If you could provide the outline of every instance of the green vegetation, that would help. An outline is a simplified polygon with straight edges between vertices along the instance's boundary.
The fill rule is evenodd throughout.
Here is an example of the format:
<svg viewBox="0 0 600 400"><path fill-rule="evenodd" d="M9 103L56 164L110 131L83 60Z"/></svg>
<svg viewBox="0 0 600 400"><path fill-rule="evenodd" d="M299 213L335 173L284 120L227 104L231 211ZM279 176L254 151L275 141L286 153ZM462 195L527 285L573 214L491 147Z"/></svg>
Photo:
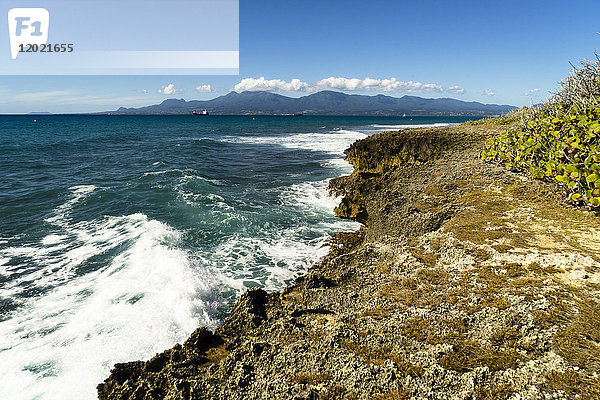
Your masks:
<svg viewBox="0 0 600 400"><path fill-rule="evenodd" d="M583 201L594 206L600 206L600 108L591 107L583 111L576 108L554 117L544 113L539 114L516 129L508 130L488 144L482 154L482 159L504 163L507 167L527 171L534 179L552 179L564 185L568 192L570 201Z"/></svg>
<svg viewBox="0 0 600 400"><path fill-rule="evenodd" d="M513 123L519 121L515 118L513 118L506 116L504 117L496 117L484 118L472 121L465 122L465 125L469 126L488 125L505 125Z"/></svg>
<svg viewBox="0 0 600 400"><path fill-rule="evenodd" d="M600 207L600 108L598 102L600 98L600 59L594 62L584 61L580 67L572 69L571 76L561 83L561 89L546 103L536 109L523 113L519 126L515 129L509 129L487 144L482 154L482 159L504 164L507 168L525 171L533 178L551 180L559 183L564 187L571 202L582 203L595 207Z"/></svg>
<svg viewBox="0 0 600 400"><path fill-rule="evenodd" d="M464 124L470 126L487 125L508 125L516 123L520 121L532 110L527 107L522 107L522 108L510 111L506 116L500 117L484 118L477 120L467 122Z"/></svg>
<svg viewBox="0 0 600 400"><path fill-rule="evenodd" d="M584 109L598 105L598 100L600 97L600 57L598 53L595 54L596 61L583 60L578 67L572 68L570 76L563 81L559 83L560 88L545 106L551 112L559 106L571 106L575 105Z"/></svg>

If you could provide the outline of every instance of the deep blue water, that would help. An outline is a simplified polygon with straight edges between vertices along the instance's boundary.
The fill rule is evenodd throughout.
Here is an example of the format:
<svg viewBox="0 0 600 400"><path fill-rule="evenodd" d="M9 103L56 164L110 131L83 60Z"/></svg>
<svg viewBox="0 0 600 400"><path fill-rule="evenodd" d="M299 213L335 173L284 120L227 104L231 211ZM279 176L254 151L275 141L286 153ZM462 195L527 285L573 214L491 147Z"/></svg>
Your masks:
<svg viewBox="0 0 600 400"><path fill-rule="evenodd" d="M455 117L352 117L37 116L0 116L0 364L0 399L95 399L95 385L105 378L113 363L146 358L183 340L200 324L215 328L236 299L247 287L260 286L272 291L282 288L326 253L326 239L331 233L358 228L356 224L334 218L332 211L337 202L326 193L327 180L351 171L342 153L353 141L377 132L419 125L458 123L466 119Z"/></svg>

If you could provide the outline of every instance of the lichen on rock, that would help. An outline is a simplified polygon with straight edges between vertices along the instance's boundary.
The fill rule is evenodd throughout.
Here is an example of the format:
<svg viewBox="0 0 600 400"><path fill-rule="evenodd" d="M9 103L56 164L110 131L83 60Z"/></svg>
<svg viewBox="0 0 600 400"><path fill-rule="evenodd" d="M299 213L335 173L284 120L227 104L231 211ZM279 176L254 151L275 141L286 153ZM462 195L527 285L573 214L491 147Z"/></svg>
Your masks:
<svg viewBox="0 0 600 400"><path fill-rule="evenodd" d="M480 161L479 154L485 142L508 127L492 124L419 129L379 134L353 144L346 154L355 169L352 175L331 180L330 189L343 197L335 214L364 223L359 231L333 235L329 255L280 294L254 289L241 296L224 323L213 333L200 327L187 341L148 360L116 365L107 380L98 387L99 399L589 399L600 398L600 293L600 221L596 215L566 205L552 184L533 181L503 168Z"/></svg>

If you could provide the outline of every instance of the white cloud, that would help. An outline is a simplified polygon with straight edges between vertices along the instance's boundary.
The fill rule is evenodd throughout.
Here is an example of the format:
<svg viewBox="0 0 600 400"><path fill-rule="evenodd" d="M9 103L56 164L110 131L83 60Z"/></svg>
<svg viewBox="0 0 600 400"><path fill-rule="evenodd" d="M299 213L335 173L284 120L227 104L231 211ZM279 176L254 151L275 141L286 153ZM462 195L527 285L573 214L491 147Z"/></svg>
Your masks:
<svg viewBox="0 0 600 400"><path fill-rule="evenodd" d="M530 96L535 94L536 93L540 92L541 89L539 88L534 88L530 90L528 91L530 92L525 93L525 96Z"/></svg>
<svg viewBox="0 0 600 400"><path fill-rule="evenodd" d="M171 83L166 86L163 86L160 90L159 88L158 93L166 95L172 95L174 94L183 92L183 90L175 88L174 84Z"/></svg>
<svg viewBox="0 0 600 400"><path fill-rule="evenodd" d="M445 90L441 85L430 83L424 84L420 82L406 81L400 81L395 78L383 79L376 79L368 78L362 79L352 78L330 77L314 83L312 86L319 89L326 89L348 91L366 91L375 90L389 92L427 92L432 91L441 92Z"/></svg>
<svg viewBox="0 0 600 400"><path fill-rule="evenodd" d="M246 78L234 86L233 90L238 92L249 91L281 91L285 92L304 91L309 91L309 86L298 79L293 79L289 82L278 79L267 80L263 77L258 79L252 78Z"/></svg>
<svg viewBox="0 0 600 400"><path fill-rule="evenodd" d="M483 95L490 97L495 96L496 93L491 89L487 89L483 91Z"/></svg>
<svg viewBox="0 0 600 400"><path fill-rule="evenodd" d="M455 85L456 86L452 86L445 89L446 92L458 94L462 94L466 91L464 89L460 87Z"/></svg>
<svg viewBox="0 0 600 400"><path fill-rule="evenodd" d="M274 79L268 80L263 77L257 79L253 78L245 78L241 82L234 86L233 90L238 92L247 91L299 92L304 92L320 90L363 91L403 92L407 93L416 92L445 92L461 94L464 93L464 89L458 86L452 86L446 89L439 84L408 81L400 81L395 78L383 79L378 79L368 78L362 79L354 78L332 77L326 78L310 84L297 79L293 79L289 82L279 79Z"/></svg>
<svg viewBox="0 0 600 400"><path fill-rule="evenodd" d="M196 86L196 91L202 93L214 92L211 85L201 85L197 87Z"/></svg>

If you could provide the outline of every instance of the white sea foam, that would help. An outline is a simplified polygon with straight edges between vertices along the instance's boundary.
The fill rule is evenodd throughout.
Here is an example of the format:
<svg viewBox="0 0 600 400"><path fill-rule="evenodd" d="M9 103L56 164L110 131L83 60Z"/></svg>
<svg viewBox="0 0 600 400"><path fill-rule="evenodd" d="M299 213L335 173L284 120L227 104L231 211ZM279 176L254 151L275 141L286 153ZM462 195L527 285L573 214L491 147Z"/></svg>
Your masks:
<svg viewBox="0 0 600 400"><path fill-rule="evenodd" d="M280 197L284 203L292 206L299 207L305 210L316 210L327 215L331 215L334 209L339 203L340 199L330 195L327 189L329 182L328 178L325 180L310 182L305 182L292 185L284 189Z"/></svg>
<svg viewBox="0 0 600 400"><path fill-rule="evenodd" d="M360 224L353 222L333 218L333 208L339 203L339 199L329 195L327 188L328 180L305 182L289 186L282 191L280 198L283 206L299 209L306 219L312 217L320 222L273 230L266 226L264 234L245 238L238 233L214 249L213 257L209 257L214 263L215 268L220 269L225 277L223 282L240 294L249 286L260 286L270 291L280 290L293 279L306 271L326 255L329 250L328 243L329 235L333 232L357 230Z"/></svg>
<svg viewBox="0 0 600 400"><path fill-rule="evenodd" d="M366 137L367 135L359 131L341 129L329 132L319 133L304 133L281 136L230 136L222 138L221 141L232 143L263 144L267 144L280 145L287 148L296 149L303 149L324 152L339 155L355 141Z"/></svg>
<svg viewBox="0 0 600 400"><path fill-rule="evenodd" d="M198 175L196 170L190 169L171 169L167 170L157 171L143 173L141 177L156 176L168 174L180 175L179 181L183 183L187 181L194 180L199 180L218 186L223 185L222 181L215 179L208 178Z"/></svg>
<svg viewBox="0 0 600 400"><path fill-rule="evenodd" d="M155 171L143 173L142 176L153 176L166 174L171 173L183 172L183 170L175 169L171 169L173 170L169 170Z"/></svg>
<svg viewBox="0 0 600 400"><path fill-rule="evenodd" d="M220 139L221 141L229 143L258 144L266 144L279 145L286 148L318 151L328 153L332 155L332 157L322 162L322 166L340 169L340 173L348 173L352 170L348 163L343 160L344 156L344 151L353 143L358 140L363 139L370 135L387 130L393 130L408 129L426 127L440 127L457 125L453 123L433 123L431 124L399 124L393 125L375 124L351 129L337 128L331 130L327 132L290 134L279 136L227 136Z"/></svg>
<svg viewBox="0 0 600 400"><path fill-rule="evenodd" d="M167 225L141 214L103 217L88 221L75 222L71 215L77 204L102 189L92 185L73 186L69 198L45 221L53 225L53 232L36 242L0 249L0 273L16 276L0 288L0 298L21 299L22 304L0 323L0 358L2 366L0 377L0 399L28 400L33 399L94 399L96 384L103 380L114 363L146 358L184 340L199 324L213 328L219 323L214 318L221 303L215 291L216 287L231 287L239 294L249 286L259 285L269 290L280 290L290 280L303 273L327 253L327 237L332 232L358 229L359 224L332 218L332 211L339 200L327 195L327 180L290 185L281 192L280 199L283 206L296 208L320 222L302 224L286 229L273 229L267 221L263 235L238 232L204 254L188 254L179 248L181 233ZM357 140L384 129L402 129L397 126L373 126L352 130L339 129L331 132L297 134L274 137L225 137L223 141L280 145L287 148L312 150L331 154L324 163L342 173L352 169L343 159L343 151ZM214 205L216 211L231 215L227 218L243 218L219 195L190 192L183 186L196 178L217 185L222 182L197 176L189 170L173 169L146 173L142 176L154 176L172 173L181 175L174 189L189 205L201 200ZM109 263L94 265L94 257L108 257ZM11 264L12 259L20 259L21 264ZM10 243L0 238L0 244Z"/></svg>
<svg viewBox="0 0 600 400"><path fill-rule="evenodd" d="M25 258L28 262L18 270L22 275L0 289L0 297L11 298L28 287L52 288L37 295L23 298L24 304L0 324L2 372L0 376L0 399L92 399L96 397L95 386L106 377L114 363L147 358L183 340L200 324L215 328L217 321L211 317L219 303L213 292L218 280L218 274L194 263L185 252L177 248L181 234L165 224L149 219L143 214L101 218L97 220L71 223L69 211L95 187L72 187L72 197L56 209L55 215L49 219L57 228L57 233L47 236L37 244L5 249L1 252ZM93 256L110 250L116 251L109 263L83 273L74 272Z"/></svg>
<svg viewBox="0 0 600 400"><path fill-rule="evenodd" d="M257 236L251 237L233 236L213 250L211 259L224 276L223 281L226 285L236 290L238 295L251 286L260 286L269 291L280 290L291 280L304 272L326 254L328 250L325 246L327 234L310 241L303 240L297 227L278 231L276 237Z"/></svg>
<svg viewBox="0 0 600 400"><path fill-rule="evenodd" d="M59 243L69 238L65 235L61 235L51 234L43 238L42 243L42 244L47 245L54 245Z"/></svg>
<svg viewBox="0 0 600 400"><path fill-rule="evenodd" d="M373 124L369 126L377 130L382 130L380 129L388 130L392 130L409 129L413 128L436 127L445 127L450 126L457 125L457 123L434 123L430 124L393 124L389 125L379 124Z"/></svg>
<svg viewBox="0 0 600 400"><path fill-rule="evenodd" d="M142 176L154 176L159 175L170 174L174 173L177 174L184 173L188 173L194 170L182 169L169 169L167 170L155 171L143 173Z"/></svg>
<svg viewBox="0 0 600 400"><path fill-rule="evenodd" d="M72 192L71 199L57 208L54 216L46 219L45 222L54 223L63 220L65 217L72 209L75 204L98 188L94 185L81 185L69 188Z"/></svg>

